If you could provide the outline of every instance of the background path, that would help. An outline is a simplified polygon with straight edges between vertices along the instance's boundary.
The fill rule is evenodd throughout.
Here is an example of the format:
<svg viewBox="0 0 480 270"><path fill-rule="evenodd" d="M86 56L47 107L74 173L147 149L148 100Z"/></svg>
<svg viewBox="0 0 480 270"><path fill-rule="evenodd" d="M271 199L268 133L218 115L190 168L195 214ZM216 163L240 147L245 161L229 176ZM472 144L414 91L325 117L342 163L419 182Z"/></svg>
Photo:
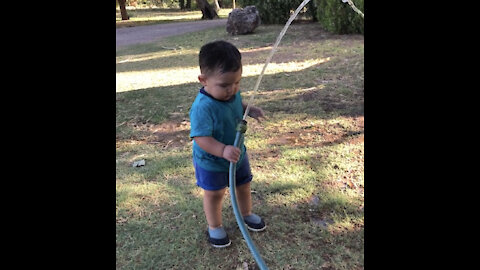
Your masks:
<svg viewBox="0 0 480 270"><path fill-rule="evenodd" d="M206 20L190 22L167 23L132 27L118 28L116 30L116 47L118 48L134 44L147 43L159 40L165 37L187 33L206 29L219 26L226 26L227 19L217 19L213 20Z"/></svg>

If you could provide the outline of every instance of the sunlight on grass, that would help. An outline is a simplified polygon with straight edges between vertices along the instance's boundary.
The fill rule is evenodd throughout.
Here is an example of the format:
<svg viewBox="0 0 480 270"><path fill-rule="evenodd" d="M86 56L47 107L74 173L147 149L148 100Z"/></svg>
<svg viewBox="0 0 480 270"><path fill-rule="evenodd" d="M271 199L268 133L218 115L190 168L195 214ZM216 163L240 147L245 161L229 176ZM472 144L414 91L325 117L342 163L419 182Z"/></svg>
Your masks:
<svg viewBox="0 0 480 270"><path fill-rule="evenodd" d="M280 63L270 62L265 71L264 75L286 72L294 72L303 70L316 65L324 63L330 60L330 56L326 58L322 58L310 59L303 61L293 61L284 63ZM261 71L265 64L263 63L262 64L248 65L244 65L242 77L247 77L260 75Z"/></svg>
<svg viewBox="0 0 480 270"><path fill-rule="evenodd" d="M240 53L242 54L252 52L264 51L268 51L270 52L272 48L272 46L268 46L264 47L251 49L239 49Z"/></svg>
<svg viewBox="0 0 480 270"><path fill-rule="evenodd" d="M125 209L131 212L141 212L141 209L143 209L142 203L147 202L157 206L171 200L171 196L169 194L167 186L160 184L150 182L146 182L137 184L124 184L117 182L116 192L117 196L116 201L117 209Z"/></svg>
<svg viewBox="0 0 480 270"><path fill-rule="evenodd" d="M253 103L264 109L268 118L259 123L249 117L245 141L254 178L252 182L252 210L264 218L268 228L263 234L250 234L271 269L327 269L332 270L363 269L364 217L364 190L363 37L330 35L322 31L317 24L293 24L268 69ZM202 199L203 191L197 187L191 159L192 144L188 137L189 123L188 111L198 90L197 50L207 41L221 38L235 42L245 57L241 96L247 101L253 95L252 87L262 68L280 26L262 26L257 34L232 37L225 34L224 27L166 39L162 42L135 46L117 52L117 90L116 99L116 184L117 198L116 221L117 269L191 269L193 264L197 269L244 269L245 263L254 270L254 261L238 228L232 209L228 189L223 207L223 223L233 243L228 249L218 250L211 248L205 238L206 221L203 212ZM146 159L146 166L133 168L132 163L139 159Z"/></svg>
<svg viewBox="0 0 480 270"><path fill-rule="evenodd" d="M198 66L191 66L191 67L145 70L140 71L118 72L116 74L116 92L122 92L155 87L179 85L189 83L194 83L198 81L197 76L199 75L200 71ZM295 72L303 70L316 65L324 63L330 60L330 57L324 58L310 59L303 61L294 61L283 63L270 63L265 71L264 75L286 72ZM243 68L243 73L242 77L247 77L258 76L263 68L264 64L254 64L252 65L245 65ZM150 59L156 56L152 55L147 56L142 56ZM135 59L130 61L135 61Z"/></svg>
<svg viewBox="0 0 480 270"><path fill-rule="evenodd" d="M128 56L126 57L121 56L117 57L117 64L127 63L134 62L141 62L143 61L161 59L161 58L178 56L182 55L184 56L190 54L198 54L198 50L193 50L184 49L180 50L169 50L161 52L152 53L148 53L131 57Z"/></svg>
<svg viewBox="0 0 480 270"><path fill-rule="evenodd" d="M257 101L260 100L264 103L281 98L283 99L294 98L298 96L303 94L307 94L313 91L321 90L325 88L325 84L320 84L315 86L306 88L286 89L273 89L258 91L255 94ZM253 89L251 90L246 90L242 92L242 95L247 102L253 94Z"/></svg>

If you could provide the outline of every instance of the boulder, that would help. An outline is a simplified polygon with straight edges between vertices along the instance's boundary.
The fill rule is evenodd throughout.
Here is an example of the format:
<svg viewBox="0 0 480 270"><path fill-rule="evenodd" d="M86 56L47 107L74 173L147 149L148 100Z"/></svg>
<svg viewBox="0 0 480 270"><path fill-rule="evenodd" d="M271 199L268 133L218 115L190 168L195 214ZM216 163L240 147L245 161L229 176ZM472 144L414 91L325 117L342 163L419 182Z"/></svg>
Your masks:
<svg viewBox="0 0 480 270"><path fill-rule="evenodd" d="M226 27L226 31L232 35L245 34L253 32L255 28L259 26L261 21L258 10L255 6L248 6L244 8L238 8L234 9L229 13Z"/></svg>

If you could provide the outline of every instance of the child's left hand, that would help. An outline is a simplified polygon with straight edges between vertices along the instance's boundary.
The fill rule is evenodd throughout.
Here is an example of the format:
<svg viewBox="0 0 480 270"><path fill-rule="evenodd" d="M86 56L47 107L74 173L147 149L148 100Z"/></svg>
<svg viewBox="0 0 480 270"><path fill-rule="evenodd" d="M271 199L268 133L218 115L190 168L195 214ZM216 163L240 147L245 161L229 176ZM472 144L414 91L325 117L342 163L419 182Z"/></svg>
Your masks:
<svg viewBox="0 0 480 270"><path fill-rule="evenodd" d="M249 112L248 115L249 116L255 119L259 122L261 122L260 118L266 119L263 111L261 108L253 106L250 106Z"/></svg>

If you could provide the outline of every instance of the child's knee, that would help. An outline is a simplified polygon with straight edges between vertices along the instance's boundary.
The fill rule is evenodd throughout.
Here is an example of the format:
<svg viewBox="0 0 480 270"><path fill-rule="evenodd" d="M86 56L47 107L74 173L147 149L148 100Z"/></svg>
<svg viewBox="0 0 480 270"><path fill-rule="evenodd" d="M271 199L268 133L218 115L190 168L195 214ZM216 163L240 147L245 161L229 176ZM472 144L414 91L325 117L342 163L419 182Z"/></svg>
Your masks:
<svg viewBox="0 0 480 270"><path fill-rule="evenodd" d="M204 190L204 196L211 199L222 199L225 193L226 188L218 190Z"/></svg>
<svg viewBox="0 0 480 270"><path fill-rule="evenodd" d="M243 191L250 191L250 182L250 181L243 184L236 186L236 190Z"/></svg>

